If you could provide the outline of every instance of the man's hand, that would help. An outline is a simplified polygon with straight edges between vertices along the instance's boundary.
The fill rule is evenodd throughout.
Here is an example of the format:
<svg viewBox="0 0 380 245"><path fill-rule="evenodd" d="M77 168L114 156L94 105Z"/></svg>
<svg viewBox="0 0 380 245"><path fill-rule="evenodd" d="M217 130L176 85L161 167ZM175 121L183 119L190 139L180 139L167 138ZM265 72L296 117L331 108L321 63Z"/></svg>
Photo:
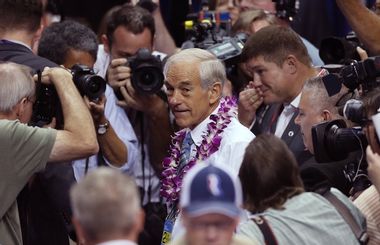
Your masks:
<svg viewBox="0 0 380 245"><path fill-rule="evenodd" d="M54 68L45 67L41 74L41 83L49 85L50 84L55 84L55 82L60 82L60 81L65 79L73 81L72 80L72 74L67 70L63 68L59 67L52 67ZM38 81L38 76L36 75L34 75L34 80L37 81Z"/></svg>
<svg viewBox="0 0 380 245"><path fill-rule="evenodd" d="M260 89L253 86L253 82L250 82L245 89L239 93L238 112L238 117L239 121L245 126L249 128L255 118L256 111L263 102L263 100L262 93Z"/></svg>
<svg viewBox="0 0 380 245"><path fill-rule="evenodd" d="M85 103L89 109L95 124L96 125L103 123L106 121L104 113L105 110L106 98L104 94L96 101L90 101L86 95L84 98Z"/></svg>
<svg viewBox="0 0 380 245"><path fill-rule="evenodd" d="M127 84L127 81L130 81L131 73L131 69L126 65L127 63L127 59L123 58L119 58L111 61L111 63L108 68L107 71L107 80L110 86L116 91L120 90L119 89Z"/></svg>
<svg viewBox="0 0 380 245"><path fill-rule="evenodd" d="M117 103L118 105L125 108L132 108L136 110L144 112L151 116L155 114L163 105L164 107L164 102L158 95L154 94L143 94L136 92L133 86L132 85L130 80L128 80L125 87L120 87L120 91L124 99L125 100L119 101Z"/></svg>

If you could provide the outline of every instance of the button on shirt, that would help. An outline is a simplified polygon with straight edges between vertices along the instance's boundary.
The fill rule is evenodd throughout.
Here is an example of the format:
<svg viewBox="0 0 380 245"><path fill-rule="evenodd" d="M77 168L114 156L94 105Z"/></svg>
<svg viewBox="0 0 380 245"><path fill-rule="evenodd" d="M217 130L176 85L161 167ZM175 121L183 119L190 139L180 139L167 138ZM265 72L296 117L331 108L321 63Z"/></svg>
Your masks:
<svg viewBox="0 0 380 245"><path fill-rule="evenodd" d="M297 111L297 109L299 105L301 94L301 93L289 104L284 104L284 108L277 121L275 135L280 138L281 138L284 132L293 116Z"/></svg>

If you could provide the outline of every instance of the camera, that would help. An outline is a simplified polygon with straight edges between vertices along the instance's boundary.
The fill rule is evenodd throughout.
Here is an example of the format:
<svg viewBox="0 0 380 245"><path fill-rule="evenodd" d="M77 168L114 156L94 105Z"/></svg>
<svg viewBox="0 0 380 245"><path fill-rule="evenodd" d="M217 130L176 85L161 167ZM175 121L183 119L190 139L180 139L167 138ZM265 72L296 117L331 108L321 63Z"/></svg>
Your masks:
<svg viewBox="0 0 380 245"><path fill-rule="evenodd" d="M71 68L71 72L73 76L73 80L78 90L82 96L86 96L91 100L96 100L105 92L106 86L106 81L101 77L95 74L93 70L87 66L83 65L76 64Z"/></svg>
<svg viewBox="0 0 380 245"><path fill-rule="evenodd" d="M164 77L162 70L162 63L159 57L153 56L147 48L139 49L136 55L128 58L128 63L132 73L131 79L131 83L135 90L141 93L145 93L150 94L156 93L160 90L163 85Z"/></svg>
<svg viewBox="0 0 380 245"><path fill-rule="evenodd" d="M36 102L33 108L33 113L31 121L31 124L37 126L42 126L48 123L50 123L53 117L57 117L57 125L63 124L63 116L60 102L56 91L53 85L46 85L41 83L41 71L37 72L38 77L38 81L36 85ZM106 81L101 77L95 74L92 69L86 66L77 64L72 67L71 71L73 78L74 83L78 90L82 96L87 96L91 100L96 100L105 92L106 86Z"/></svg>
<svg viewBox="0 0 380 245"><path fill-rule="evenodd" d="M325 64L350 64L354 60L360 60L360 57L355 47L362 46L359 40L354 32L351 32L343 38L339 37L330 37L323 39L320 44L319 54L321 58Z"/></svg>
<svg viewBox="0 0 380 245"><path fill-rule="evenodd" d="M339 73L335 74L328 74L322 78L323 82L330 97L331 96L339 92L342 84L352 91L360 87L360 85L364 94L370 91L379 85L378 77L380 76L380 56L376 56L374 57L370 57L363 61L355 61L348 65L344 66L340 69Z"/></svg>
<svg viewBox="0 0 380 245"><path fill-rule="evenodd" d="M332 121L324 122L317 124L312 127L312 137L313 145L315 156L316 161L321 163L326 162L345 160L350 152L359 150L363 150L366 146L368 144L364 133L361 127L347 128L345 121L341 119L337 119Z"/></svg>

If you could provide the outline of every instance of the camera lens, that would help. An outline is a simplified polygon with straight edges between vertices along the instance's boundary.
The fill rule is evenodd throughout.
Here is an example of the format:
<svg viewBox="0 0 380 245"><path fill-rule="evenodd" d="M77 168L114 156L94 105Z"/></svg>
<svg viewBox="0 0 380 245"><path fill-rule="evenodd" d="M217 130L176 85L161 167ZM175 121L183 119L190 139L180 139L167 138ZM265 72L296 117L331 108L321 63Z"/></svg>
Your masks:
<svg viewBox="0 0 380 245"><path fill-rule="evenodd" d="M105 80L99 76L90 74L82 74L75 78L74 81L79 90L82 95L86 95L90 100L93 100L98 98L105 92L106 84Z"/></svg>
<svg viewBox="0 0 380 245"><path fill-rule="evenodd" d="M159 68L152 66L142 66L144 67L140 67L134 71L133 72L131 80L132 84L136 90L137 90L143 93L154 93L158 92L161 88L163 84L163 76L161 71Z"/></svg>

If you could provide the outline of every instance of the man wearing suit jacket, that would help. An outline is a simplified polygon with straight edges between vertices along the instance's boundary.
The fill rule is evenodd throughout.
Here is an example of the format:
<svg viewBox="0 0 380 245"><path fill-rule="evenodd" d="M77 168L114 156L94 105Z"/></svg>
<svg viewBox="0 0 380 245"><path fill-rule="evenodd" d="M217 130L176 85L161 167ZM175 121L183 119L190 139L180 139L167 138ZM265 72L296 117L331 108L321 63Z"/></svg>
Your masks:
<svg viewBox="0 0 380 245"><path fill-rule="evenodd" d="M316 69L312 67L310 58L307 52L306 48L297 34L289 28L278 26L268 26L251 35L247 41L243 50L242 59L246 66L247 71L251 76L253 80L239 95L239 120L244 125L251 128L252 132L257 135L264 133L274 134L284 140L295 155L299 165L311 157L310 153L305 148L302 138L299 126L293 122L298 112L297 110L303 85L306 80L317 75Z"/></svg>

